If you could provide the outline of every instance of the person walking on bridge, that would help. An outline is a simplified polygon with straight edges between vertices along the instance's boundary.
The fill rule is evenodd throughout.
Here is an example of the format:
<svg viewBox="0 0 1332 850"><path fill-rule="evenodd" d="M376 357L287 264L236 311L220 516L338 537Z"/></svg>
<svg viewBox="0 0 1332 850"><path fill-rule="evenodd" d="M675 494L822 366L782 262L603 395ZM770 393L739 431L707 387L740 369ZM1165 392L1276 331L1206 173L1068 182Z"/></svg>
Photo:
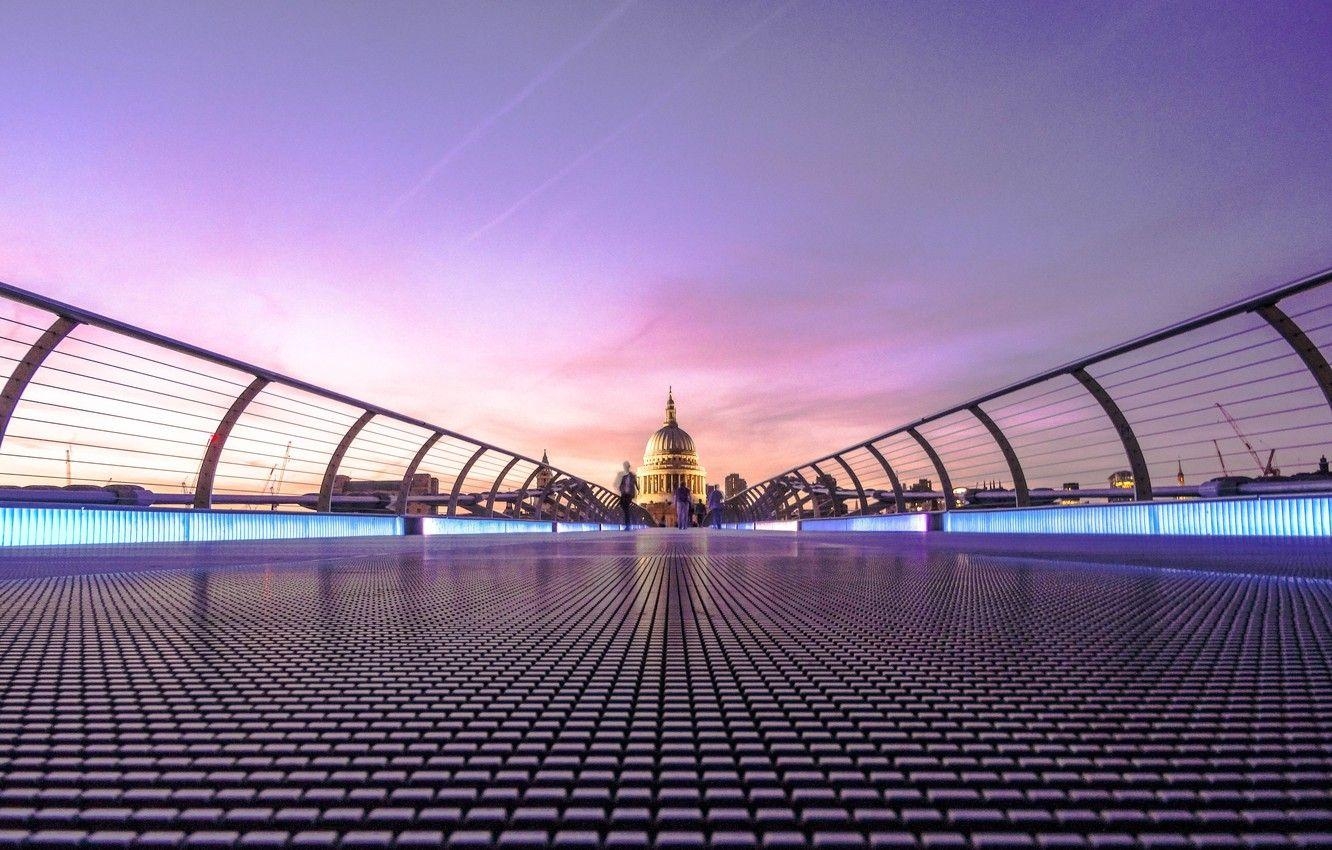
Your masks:
<svg viewBox="0 0 1332 850"><path fill-rule="evenodd" d="M709 490L707 498L707 506L711 520L711 524L714 529L721 529L723 500L721 490L719 487L714 486Z"/></svg>
<svg viewBox="0 0 1332 850"><path fill-rule="evenodd" d="M638 494L638 485L637 478L632 469L630 462L626 460L623 464L623 468L618 472L615 483L615 489L619 496L619 500L622 513L624 531L631 531L631 509L635 498Z"/></svg>
<svg viewBox="0 0 1332 850"><path fill-rule="evenodd" d="M677 528L686 530L690 527L692 508L692 494L687 483L682 481L674 490L673 496L676 512Z"/></svg>

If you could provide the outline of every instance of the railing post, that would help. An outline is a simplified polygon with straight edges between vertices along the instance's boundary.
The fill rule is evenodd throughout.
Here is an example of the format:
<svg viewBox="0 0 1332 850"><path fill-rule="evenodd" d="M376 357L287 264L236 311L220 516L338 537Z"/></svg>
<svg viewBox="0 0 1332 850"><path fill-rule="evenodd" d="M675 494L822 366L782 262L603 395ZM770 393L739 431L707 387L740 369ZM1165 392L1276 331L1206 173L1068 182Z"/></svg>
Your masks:
<svg viewBox="0 0 1332 850"><path fill-rule="evenodd" d="M757 499L749 489L734 498L734 510L736 511L737 521L753 521L753 516L752 507Z"/></svg>
<svg viewBox="0 0 1332 850"><path fill-rule="evenodd" d="M914 428L908 428L907 432L921 447L926 453L938 474L944 498L943 500L944 510L950 510L956 507L955 499L951 482L941 458L928 441Z"/></svg>
<svg viewBox="0 0 1332 850"><path fill-rule="evenodd" d="M486 447L480 446L466 462L457 475L452 490L447 510L447 517L455 517L457 504L461 489L467 476L476 462L487 451Z"/></svg>
<svg viewBox="0 0 1332 850"><path fill-rule="evenodd" d="M514 503L514 518L521 518L526 506L528 488L536 477L543 467L538 463L525 480L521 487L516 492L521 495L517 502Z"/></svg>
<svg viewBox="0 0 1332 850"><path fill-rule="evenodd" d="M582 481L579 486L590 500L590 507L594 508L594 519L598 522L606 522L610 513L610 507L606 501L602 498L601 492L586 481Z"/></svg>
<svg viewBox="0 0 1332 850"><path fill-rule="evenodd" d="M903 513L907 511L903 489L899 479L892 467L881 452L871 443L866 443L865 448L879 463L884 470L889 479L894 495L896 513Z"/></svg>
<svg viewBox="0 0 1332 850"><path fill-rule="evenodd" d="M838 502L836 492L836 482L834 477L834 486L830 488L827 497L827 505L830 516L837 517L837 508ZM826 474L816 463L811 462L810 466L814 473L815 477L815 485L819 485L819 479L823 478ZM817 496L815 496L816 514L818 514L817 503Z"/></svg>
<svg viewBox="0 0 1332 850"><path fill-rule="evenodd" d="M1030 505L1029 489L1022 467L1014 449L1004 433L988 414L983 411L979 405L973 404L966 409L984 426L1000 449L1008 466L1014 485L1016 507L1025 507Z"/></svg>
<svg viewBox="0 0 1332 850"><path fill-rule="evenodd" d="M857 492L859 501L861 506L860 515L868 514L868 502L864 490L858 477L847 462L843 459L841 455L834 455L833 458L842 468L850 478Z"/></svg>
<svg viewBox="0 0 1332 850"><path fill-rule="evenodd" d="M428 453L444 435L443 432L437 431L427 438L415 454L405 470L398 492L396 507L398 515L406 515L412 479Z"/></svg>
<svg viewBox="0 0 1332 850"><path fill-rule="evenodd" d="M789 517L790 507L798 492L783 480L775 484L772 501L771 515L773 519L784 519Z"/></svg>
<svg viewBox="0 0 1332 850"><path fill-rule="evenodd" d="M567 478L558 492L557 500L564 506L564 519L568 521L581 521L585 518L586 506L580 493L577 492L577 483L571 478Z"/></svg>
<svg viewBox="0 0 1332 850"><path fill-rule="evenodd" d="M26 355L15 366L3 389L0 393L0 444L2 444L10 421L27 386L48 355L79 323L74 320L61 316L47 329L29 349Z"/></svg>
<svg viewBox="0 0 1332 850"><path fill-rule="evenodd" d="M756 522L763 518L760 512L761 506L765 506L768 502L768 495L773 489L770 483L763 488L762 493L753 493L745 498L745 512L749 520Z"/></svg>
<svg viewBox="0 0 1332 850"><path fill-rule="evenodd" d="M588 488L601 510L601 522L613 522L618 508L618 495L613 493L609 489L599 485L592 485L585 481L584 486Z"/></svg>
<svg viewBox="0 0 1332 850"><path fill-rule="evenodd" d="M813 518L817 519L821 516L818 503L817 496L814 491L813 485L801 474L799 470L795 470L792 474L798 478L805 485L805 490L809 495L813 512ZM799 499L796 504L797 518L803 518L803 504L806 499Z"/></svg>
<svg viewBox="0 0 1332 850"><path fill-rule="evenodd" d="M561 479L560 475L552 473L551 479L540 489L536 506L534 512L534 519L541 520L545 511L545 506L553 490L555 483ZM560 493L556 498L551 500L554 504L559 505L559 499L564 494Z"/></svg>
<svg viewBox="0 0 1332 850"><path fill-rule="evenodd" d="M800 519L800 508L803 502L800 496L800 491L783 480L780 485L781 489L779 493L780 500L778 507L782 513L780 518L785 519L792 518L793 512L796 519Z"/></svg>
<svg viewBox="0 0 1332 850"><path fill-rule="evenodd" d="M759 485L763 487L762 492L757 492L751 489L744 494L742 502L744 513L749 520L756 521L759 519L759 508L764 502L771 489L771 484L767 485Z"/></svg>
<svg viewBox="0 0 1332 850"><path fill-rule="evenodd" d="M1257 312L1274 328L1291 347L1299 357L1311 374L1316 384L1322 392L1330 408L1332 408L1332 367L1317 346L1312 342L1295 321L1288 316L1275 304L1259 307Z"/></svg>
<svg viewBox="0 0 1332 850"><path fill-rule="evenodd" d="M366 411L360 417L349 429L336 448L329 461L322 481L317 501L316 510L322 512L332 511L332 488L341 462L352 443L363 429L376 414L372 411Z"/></svg>
<svg viewBox="0 0 1332 850"><path fill-rule="evenodd" d="M519 458L515 455L503 468L497 476L489 493L486 504L486 513L490 516L494 516L493 504L497 493L504 480L512 469L518 462Z"/></svg>
<svg viewBox="0 0 1332 850"><path fill-rule="evenodd" d="M253 380L234 400L213 433L204 454L196 480L192 506L196 509L210 509L217 467L226 442L235 424L251 402L270 383L266 378L258 377Z"/></svg>
<svg viewBox="0 0 1332 850"><path fill-rule="evenodd" d="M1149 471L1135 434L1123 413L1110 395L1085 369L1080 367L1072 371L1072 375L1093 397L1100 405L1121 439L1134 479L1134 499L1140 501L1150 501L1153 497Z"/></svg>

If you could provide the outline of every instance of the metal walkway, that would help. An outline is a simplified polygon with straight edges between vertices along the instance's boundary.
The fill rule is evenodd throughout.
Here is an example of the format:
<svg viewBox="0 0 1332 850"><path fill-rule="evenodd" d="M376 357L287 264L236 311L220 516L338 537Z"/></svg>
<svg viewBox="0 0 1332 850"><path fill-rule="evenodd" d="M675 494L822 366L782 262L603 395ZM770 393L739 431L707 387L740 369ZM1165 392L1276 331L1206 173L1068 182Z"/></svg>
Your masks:
<svg viewBox="0 0 1332 850"><path fill-rule="evenodd" d="M0 845L374 847L406 846L715 847L1228 847L1332 845L1332 560L1327 542L1242 544L840 535L781 536L697 531L501 539L411 539L0 553Z"/></svg>

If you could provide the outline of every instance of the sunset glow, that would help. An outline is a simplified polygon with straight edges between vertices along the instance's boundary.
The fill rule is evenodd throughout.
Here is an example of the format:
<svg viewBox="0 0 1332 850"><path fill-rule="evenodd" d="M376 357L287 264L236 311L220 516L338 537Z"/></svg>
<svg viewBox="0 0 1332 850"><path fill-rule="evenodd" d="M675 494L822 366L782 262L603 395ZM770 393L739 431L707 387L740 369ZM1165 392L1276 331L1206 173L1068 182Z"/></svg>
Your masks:
<svg viewBox="0 0 1332 850"><path fill-rule="evenodd" d="M1332 143L1332 8L1325 4L837 5L817 3L661 4L630 2L394 6L390 15L376 4L0 4L0 280L540 457L604 483L624 459L638 464L669 385L713 484L732 471L754 480L977 393L1329 263ZM175 421L192 458L162 475L190 475L213 426Z"/></svg>

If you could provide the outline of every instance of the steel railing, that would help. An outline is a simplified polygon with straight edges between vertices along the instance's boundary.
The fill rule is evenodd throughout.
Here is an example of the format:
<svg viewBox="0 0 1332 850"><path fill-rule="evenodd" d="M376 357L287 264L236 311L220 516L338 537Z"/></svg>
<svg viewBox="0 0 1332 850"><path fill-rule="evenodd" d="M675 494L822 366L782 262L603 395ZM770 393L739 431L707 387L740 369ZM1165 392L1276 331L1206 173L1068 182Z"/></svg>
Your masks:
<svg viewBox="0 0 1332 850"><path fill-rule="evenodd" d="M608 489L546 463L408 416L2 283L0 285L0 504L125 504L196 509L308 510L598 522L619 520L618 497Z"/></svg>
<svg viewBox="0 0 1332 850"><path fill-rule="evenodd" d="M1332 491L1323 453L1332 445L1332 371L1326 359L1332 340L1332 270L1328 270L1074 361L882 433L867 440L791 468L748 488L727 503L731 518L745 522L985 506L1079 503L1100 500L1152 500L1252 494Z"/></svg>

